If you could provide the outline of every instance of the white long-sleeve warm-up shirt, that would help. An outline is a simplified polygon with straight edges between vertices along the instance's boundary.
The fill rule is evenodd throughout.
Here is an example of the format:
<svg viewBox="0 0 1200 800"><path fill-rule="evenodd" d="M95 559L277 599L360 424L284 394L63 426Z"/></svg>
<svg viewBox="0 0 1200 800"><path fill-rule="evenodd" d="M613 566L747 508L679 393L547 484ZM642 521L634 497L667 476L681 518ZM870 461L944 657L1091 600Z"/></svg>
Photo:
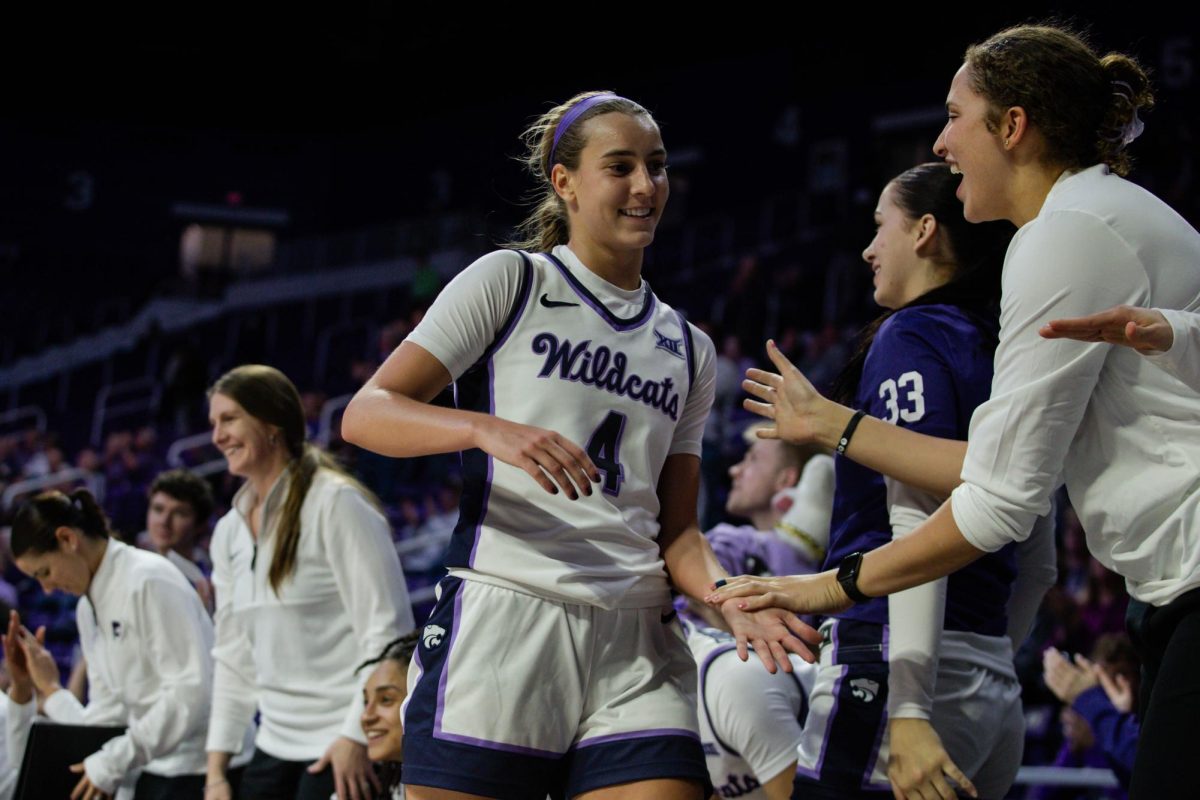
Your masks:
<svg viewBox="0 0 1200 800"><path fill-rule="evenodd" d="M258 708L261 715L256 747L281 760L316 760L339 735L365 742L360 723L362 686L368 671L356 674L357 665L377 656L386 644L414 628L408 592L386 519L354 485L332 470L320 468L315 475L300 511L301 528L295 570L275 594L268 578L275 547L278 521L287 495L290 469L283 473L264 499L260 535L257 543L246 521L256 499L248 483L236 494L232 508L218 523L211 541L212 578L217 601L214 692L207 747L209 751L238 752L244 729Z"/></svg>
<svg viewBox="0 0 1200 800"><path fill-rule="evenodd" d="M1156 196L1098 166L1059 177L1036 217L1017 232L1007 254L1002 280L1001 328L991 398L976 410L971 423L962 484L952 494L953 517L967 541L988 552L1027 535L1035 517L1048 511L1052 492L1064 481L1087 535L1090 551L1107 567L1124 576L1131 596L1159 606L1200 584L1200 480L1200 406L1195 391L1127 347L1040 338L1037 331L1049 320L1081 316L1119 304L1200 311L1200 234Z"/></svg>

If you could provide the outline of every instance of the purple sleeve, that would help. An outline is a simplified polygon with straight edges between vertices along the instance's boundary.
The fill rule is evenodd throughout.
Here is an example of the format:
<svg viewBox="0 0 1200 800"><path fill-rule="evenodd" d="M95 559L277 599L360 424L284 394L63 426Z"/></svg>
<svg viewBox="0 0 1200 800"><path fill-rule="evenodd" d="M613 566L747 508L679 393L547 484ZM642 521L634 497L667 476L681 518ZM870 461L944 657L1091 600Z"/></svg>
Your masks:
<svg viewBox="0 0 1200 800"><path fill-rule="evenodd" d="M1094 687L1080 694L1072 704L1073 709L1088 722L1096 739L1097 747L1104 751L1123 788L1128 788L1130 775L1133 765L1140 727L1133 713L1122 713L1117 710L1100 687Z"/></svg>

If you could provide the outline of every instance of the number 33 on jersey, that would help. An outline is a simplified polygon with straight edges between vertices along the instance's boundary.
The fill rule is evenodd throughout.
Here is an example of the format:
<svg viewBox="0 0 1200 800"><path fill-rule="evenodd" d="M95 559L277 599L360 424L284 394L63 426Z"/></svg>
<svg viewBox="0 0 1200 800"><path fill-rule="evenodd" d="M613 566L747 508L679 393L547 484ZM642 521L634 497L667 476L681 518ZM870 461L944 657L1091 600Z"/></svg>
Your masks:
<svg viewBox="0 0 1200 800"><path fill-rule="evenodd" d="M883 421L894 424L900 419L907 423L918 422L925 414L924 383L921 373L916 371L907 371L897 379L888 378L879 385L879 397L883 400L887 413Z"/></svg>

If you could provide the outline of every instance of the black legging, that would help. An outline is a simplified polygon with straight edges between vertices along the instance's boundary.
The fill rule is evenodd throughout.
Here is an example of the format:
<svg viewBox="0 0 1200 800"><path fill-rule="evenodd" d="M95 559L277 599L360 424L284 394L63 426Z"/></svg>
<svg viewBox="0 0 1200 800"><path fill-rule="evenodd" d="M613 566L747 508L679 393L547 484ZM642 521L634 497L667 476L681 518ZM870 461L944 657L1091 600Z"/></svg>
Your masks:
<svg viewBox="0 0 1200 800"><path fill-rule="evenodd" d="M1140 734L1129 793L1130 800L1163 800L1200 797L1200 775L1187 766L1196 755L1197 727L1200 716L1200 588L1182 595L1164 607L1151 607L1131 601L1128 619L1129 632L1142 658L1142 682L1139 697Z"/></svg>

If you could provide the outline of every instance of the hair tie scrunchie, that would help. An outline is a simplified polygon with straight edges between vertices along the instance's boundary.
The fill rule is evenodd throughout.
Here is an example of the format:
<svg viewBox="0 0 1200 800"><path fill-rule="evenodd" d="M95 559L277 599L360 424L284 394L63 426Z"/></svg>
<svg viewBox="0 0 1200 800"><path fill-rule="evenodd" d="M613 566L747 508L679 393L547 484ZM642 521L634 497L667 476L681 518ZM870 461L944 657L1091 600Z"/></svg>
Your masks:
<svg viewBox="0 0 1200 800"><path fill-rule="evenodd" d="M621 96L609 93L591 96L577 103L563 115L556 127L549 159L547 166L547 178L555 163L555 158L557 147L561 138L579 118L582 114L601 103L616 100L625 100Z"/></svg>
<svg viewBox="0 0 1200 800"><path fill-rule="evenodd" d="M1112 136L1105 139L1111 142L1119 142L1122 148L1126 147L1139 137L1144 131L1144 123L1139 119L1137 107L1134 103L1134 89L1129 83L1124 81L1115 80L1111 82L1114 87L1113 95L1132 106L1133 113L1129 121Z"/></svg>

